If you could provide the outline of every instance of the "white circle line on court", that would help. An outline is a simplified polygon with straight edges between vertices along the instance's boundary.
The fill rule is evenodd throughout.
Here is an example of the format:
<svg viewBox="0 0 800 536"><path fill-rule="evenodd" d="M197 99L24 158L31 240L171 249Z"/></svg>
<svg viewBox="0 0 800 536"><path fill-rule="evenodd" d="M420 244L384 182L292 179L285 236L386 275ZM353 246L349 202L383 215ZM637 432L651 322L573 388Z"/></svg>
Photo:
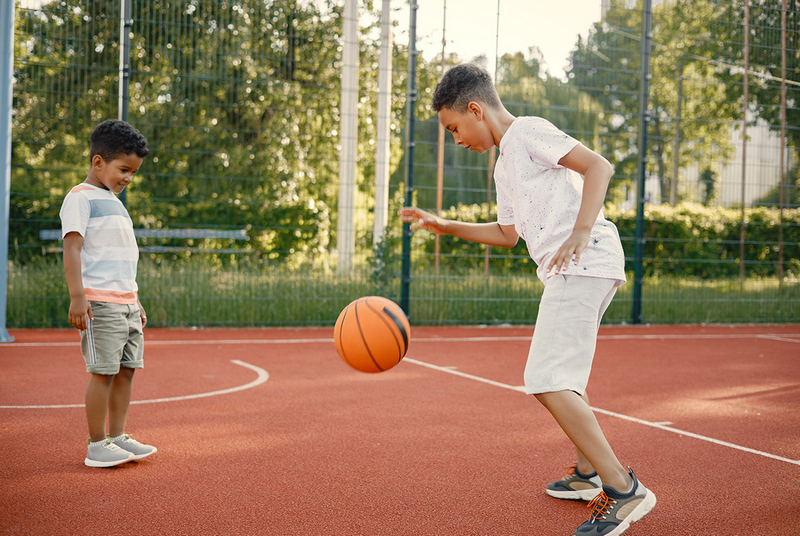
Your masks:
<svg viewBox="0 0 800 536"><path fill-rule="evenodd" d="M795 460L735 444L668 426L663 423L652 422L599 408L591 407L594 412L625 420L680 435L719 445L800 466L800 460ZM513 391L525 393L525 386L513 386L458 371L451 368L438 366L413 359L405 358L404 361L468 379Z"/></svg>
<svg viewBox="0 0 800 536"><path fill-rule="evenodd" d="M253 388L264 383L269 379L269 375L267 371L256 366L239 360L231 360L231 363L250 369L257 373L257 378L251 382L240 386L221 390L191 395L187 395L154 399L131 401L131 405L138 404L147 404L169 402L188 400L229 394ZM64 404L62 405L40 405L18 406L0 406L0 409L50 409L73 408L84 408L85 404Z"/></svg>
<svg viewBox="0 0 800 536"><path fill-rule="evenodd" d="M764 333L760 334L692 334L688 335L672 334L638 334L598 335L597 340L661 340L665 339L676 340L717 339L746 339L751 338L773 340L780 342L800 343L800 334L787 334ZM146 340L145 345L150 346L196 345L243 345L252 344L256 345L285 344L316 344L320 343L333 344L333 338L301 338L299 339L275 339L197 340ZM423 337L411 339L417 342L487 342L510 341L530 341L531 336L492 336L488 337ZM81 344L77 341L72 342L10 343L6 348L23 347L56 347L77 346Z"/></svg>

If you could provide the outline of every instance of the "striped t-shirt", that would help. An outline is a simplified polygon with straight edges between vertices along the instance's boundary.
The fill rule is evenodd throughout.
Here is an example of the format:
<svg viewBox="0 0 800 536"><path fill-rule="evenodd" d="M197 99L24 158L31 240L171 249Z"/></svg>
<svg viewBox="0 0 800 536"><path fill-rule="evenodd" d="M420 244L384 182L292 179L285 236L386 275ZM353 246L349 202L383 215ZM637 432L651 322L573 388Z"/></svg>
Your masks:
<svg viewBox="0 0 800 536"><path fill-rule="evenodd" d="M71 232L78 232L83 238L83 247L81 251L81 267L83 283L87 300L124 304L136 304L138 299L138 288L136 280L138 257L138 249L131 219L125 207L113 192L83 183L74 187L66 196L63 202L60 213L62 224L62 238Z"/></svg>

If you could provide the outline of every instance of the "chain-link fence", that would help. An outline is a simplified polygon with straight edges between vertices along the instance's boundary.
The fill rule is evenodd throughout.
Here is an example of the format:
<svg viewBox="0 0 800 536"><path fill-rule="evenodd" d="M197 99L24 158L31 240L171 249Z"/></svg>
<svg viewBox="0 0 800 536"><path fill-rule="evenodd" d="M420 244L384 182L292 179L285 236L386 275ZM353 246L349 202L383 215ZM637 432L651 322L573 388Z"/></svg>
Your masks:
<svg viewBox="0 0 800 536"><path fill-rule="evenodd" d="M71 187L83 181L88 167L88 136L94 125L127 109L127 119L148 138L151 153L124 195L142 250L138 277L142 301L154 325L331 325L344 305L360 295L381 294L397 300L401 291L401 225L394 213L403 203L409 171L414 173L413 204L471 221L495 220L491 174L495 152L478 155L455 146L449 133L441 145L438 123L430 107L430 91L441 73L441 57L424 52L417 56L414 155L409 163L405 149L408 50L406 20L397 20L391 54L389 219L384 236L373 237L378 100L381 3L360 6L354 228L355 244L350 271L337 270L341 104L344 1L131 0L129 19L113 3L65 0L23 3L17 8L8 301L8 326L65 326L68 301L58 238L60 203ZM505 106L515 115L541 115L609 159L615 167L605 214L618 225L628 259L629 280L606 315L606 322L631 322L633 315L638 191L645 197L641 246L641 320L648 322L800 322L800 206L797 184L800 177L800 9L796 0L781 2L666 1L653 6L651 35L645 37L642 2L604 1L601 18L573 49L566 78L551 75L535 50L497 57L496 84ZM510 251L416 232L411 247L410 312L415 323L533 323L542 287L522 243ZM647 79L645 187L640 191L643 79ZM643 73L643 41L649 42L649 71ZM445 65L486 58L459 58L447 52ZM499 26L513 11L499 12ZM120 106L121 85L128 96Z"/></svg>

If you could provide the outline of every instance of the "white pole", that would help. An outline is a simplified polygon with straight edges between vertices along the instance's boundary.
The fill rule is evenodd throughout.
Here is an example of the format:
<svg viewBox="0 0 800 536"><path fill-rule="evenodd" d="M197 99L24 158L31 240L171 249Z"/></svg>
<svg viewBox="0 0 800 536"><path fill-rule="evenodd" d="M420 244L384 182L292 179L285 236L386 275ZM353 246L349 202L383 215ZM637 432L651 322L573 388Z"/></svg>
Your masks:
<svg viewBox="0 0 800 536"><path fill-rule="evenodd" d="M338 254L338 273L345 276L351 272L355 245L355 205L356 183L357 117L358 75L359 64L357 26L358 9L357 0L345 0L343 27L343 46L340 115L340 158L337 242Z"/></svg>
<svg viewBox="0 0 800 536"><path fill-rule="evenodd" d="M13 75L15 0L0 0L2 6L0 14L0 40L0 104L0 155L0 180L3 186L0 201L0 343L13 342L14 338L7 332L6 325L7 297L7 279L10 197L11 157L12 112L13 100Z"/></svg>
<svg viewBox="0 0 800 536"><path fill-rule="evenodd" d="M392 50L391 13L390 0L382 0L381 20L381 38L378 79L378 99L375 168L375 202L373 236L373 245L377 245L382 240L388 220L388 210L390 163L390 127L392 68Z"/></svg>

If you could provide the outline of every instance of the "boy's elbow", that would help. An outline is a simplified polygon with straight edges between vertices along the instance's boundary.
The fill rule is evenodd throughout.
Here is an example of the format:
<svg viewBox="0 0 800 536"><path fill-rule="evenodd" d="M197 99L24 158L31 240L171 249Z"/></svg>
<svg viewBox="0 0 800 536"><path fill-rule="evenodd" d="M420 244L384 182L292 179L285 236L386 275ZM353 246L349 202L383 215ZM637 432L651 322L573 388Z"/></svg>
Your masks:
<svg viewBox="0 0 800 536"><path fill-rule="evenodd" d="M503 245L508 248L512 248L516 246L519 240L519 237L516 232L513 233L509 235L506 235L506 243Z"/></svg>
<svg viewBox="0 0 800 536"><path fill-rule="evenodd" d="M607 167L607 172L611 178L612 177L614 176L615 170L614 166L606 159L604 158L606 169Z"/></svg>
<svg viewBox="0 0 800 536"><path fill-rule="evenodd" d="M511 226L500 226L501 231L503 236L503 240L501 244L499 244L501 247L512 248L518 244L519 236L515 229L513 225Z"/></svg>

